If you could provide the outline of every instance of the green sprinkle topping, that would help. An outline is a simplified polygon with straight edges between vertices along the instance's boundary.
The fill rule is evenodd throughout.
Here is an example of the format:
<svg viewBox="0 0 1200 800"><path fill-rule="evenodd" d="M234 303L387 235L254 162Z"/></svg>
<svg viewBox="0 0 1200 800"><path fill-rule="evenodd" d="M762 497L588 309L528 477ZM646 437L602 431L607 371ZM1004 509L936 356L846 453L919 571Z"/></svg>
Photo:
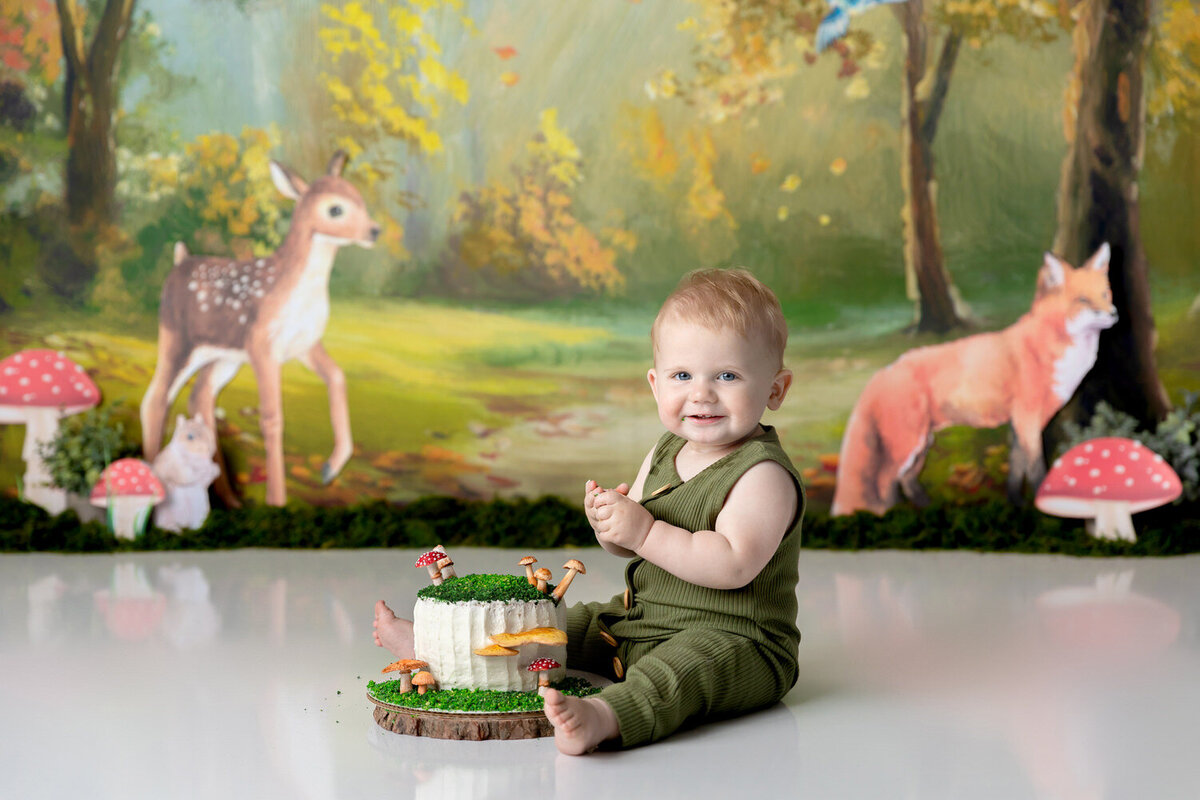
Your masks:
<svg viewBox="0 0 1200 800"><path fill-rule="evenodd" d="M420 695L415 689L406 693L399 692L400 681L395 680L379 682L372 680L368 682L368 690L375 699L393 705L426 710L439 710L485 712L540 711L543 707L543 698L536 692L454 689L428 691ZM601 690L579 677L569 677L550 685L566 694L581 697L597 693Z"/></svg>
<svg viewBox="0 0 1200 800"><path fill-rule="evenodd" d="M547 592L538 591L537 587L529 584L524 576L496 574L471 574L447 579L439 586L430 585L418 591L417 597L450 603L467 601L496 602L549 600L557 605L558 601L551 597L549 591L554 587L547 585Z"/></svg>

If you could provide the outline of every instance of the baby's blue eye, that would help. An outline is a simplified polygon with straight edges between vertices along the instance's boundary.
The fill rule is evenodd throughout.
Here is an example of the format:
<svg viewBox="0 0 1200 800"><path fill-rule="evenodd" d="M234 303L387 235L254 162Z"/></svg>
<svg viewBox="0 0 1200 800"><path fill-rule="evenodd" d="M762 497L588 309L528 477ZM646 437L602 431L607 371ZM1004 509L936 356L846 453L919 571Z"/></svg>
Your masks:
<svg viewBox="0 0 1200 800"><path fill-rule="evenodd" d="M718 380L725 381L727 382L737 380L737 375L731 372L723 372L718 376Z"/></svg>
<svg viewBox="0 0 1200 800"><path fill-rule="evenodd" d="M681 371L675 373L672 377L677 380L684 381L691 380L691 375L687 372Z"/></svg>

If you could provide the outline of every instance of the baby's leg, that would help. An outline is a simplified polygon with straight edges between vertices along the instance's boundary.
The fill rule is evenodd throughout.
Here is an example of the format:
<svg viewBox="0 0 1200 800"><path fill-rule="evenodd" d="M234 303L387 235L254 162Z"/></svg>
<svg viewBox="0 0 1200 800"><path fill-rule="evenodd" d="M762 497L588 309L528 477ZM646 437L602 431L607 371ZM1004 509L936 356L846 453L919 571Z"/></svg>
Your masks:
<svg viewBox="0 0 1200 800"><path fill-rule="evenodd" d="M384 648L399 658L414 658L413 626L411 621L397 617L383 600L376 602L374 624L374 640L376 645Z"/></svg>
<svg viewBox="0 0 1200 800"><path fill-rule="evenodd" d="M750 640L731 634L715 631L693 630L678 634L658 645L627 667L624 681L604 689L597 697L607 703L616 714L622 746L631 747L662 739L682 727L742 714L774 704L790 689L795 677L795 663L785 663Z"/></svg>

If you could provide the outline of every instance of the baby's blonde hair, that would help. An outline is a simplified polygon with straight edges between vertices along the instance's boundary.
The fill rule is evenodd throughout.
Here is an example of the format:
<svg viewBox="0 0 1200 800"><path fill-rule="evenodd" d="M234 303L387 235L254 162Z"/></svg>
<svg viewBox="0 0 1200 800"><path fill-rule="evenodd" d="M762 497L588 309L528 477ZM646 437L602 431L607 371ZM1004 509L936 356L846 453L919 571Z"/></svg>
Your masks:
<svg viewBox="0 0 1200 800"><path fill-rule="evenodd" d="M677 287L664 302L652 326L651 335L652 344L656 351L660 327L666 319L677 319L699 324L714 330L728 329L746 337L756 337L763 342L782 367L788 332L780 304L775 294L747 270L740 268L726 269L699 269L684 275Z"/></svg>

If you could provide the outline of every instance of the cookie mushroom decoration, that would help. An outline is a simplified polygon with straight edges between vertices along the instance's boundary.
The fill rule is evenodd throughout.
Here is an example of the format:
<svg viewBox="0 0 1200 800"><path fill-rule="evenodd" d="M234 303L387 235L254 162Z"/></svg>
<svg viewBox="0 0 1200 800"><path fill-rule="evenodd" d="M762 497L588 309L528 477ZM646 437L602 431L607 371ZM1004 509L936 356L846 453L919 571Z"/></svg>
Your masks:
<svg viewBox="0 0 1200 800"><path fill-rule="evenodd" d="M418 694L423 695L428 690L436 688L436 681L433 675L427 671L418 671L412 678L412 684L417 687Z"/></svg>
<svg viewBox="0 0 1200 800"><path fill-rule="evenodd" d="M539 694L543 693L545 689L549 687L550 683L550 671L562 667L557 661L547 658L538 658L529 664L527 671L539 673L538 678Z"/></svg>
<svg viewBox="0 0 1200 800"><path fill-rule="evenodd" d="M414 564L414 567L425 567L434 586L440 585L443 581L443 575L438 566L438 562L447 557L443 550L435 549L421 555Z"/></svg>
<svg viewBox="0 0 1200 800"><path fill-rule="evenodd" d="M454 563L451 558L443 553L444 557L437 561L436 565L442 575L442 579L457 577L453 567Z"/></svg>
<svg viewBox="0 0 1200 800"><path fill-rule="evenodd" d="M97 405L101 398L99 390L83 368L61 353L46 348L16 352L0 361L0 424L24 424L26 428L21 455L27 467L22 480L23 498L53 514L61 513L67 507L67 493L53 485L53 479L41 455L42 448L55 440L61 418L82 412Z"/></svg>
<svg viewBox="0 0 1200 800"><path fill-rule="evenodd" d="M537 563L537 559L532 556L526 556L519 561L518 564L524 567L527 580L530 585L536 585L536 580L534 576L533 564Z"/></svg>
<svg viewBox="0 0 1200 800"><path fill-rule="evenodd" d="M563 566L567 573L551 594L557 600L561 600L573 579L576 574L586 574L586 570L583 563L575 559L569 559Z"/></svg>
<svg viewBox="0 0 1200 800"><path fill-rule="evenodd" d="M1162 457L1137 441L1121 437L1102 437L1078 443L1055 461L1039 488L1035 500L1036 508L1051 515L1086 519L1089 532L1097 538L1136 541L1131 515L1171 502L1182 494L1182 485L1178 476Z"/></svg>
<svg viewBox="0 0 1200 800"><path fill-rule="evenodd" d="M120 538L134 539L143 532L153 506L165 498L164 488L147 463L137 458L122 458L108 465L93 488L90 498L91 505L108 508L113 533Z"/></svg>
<svg viewBox="0 0 1200 800"><path fill-rule="evenodd" d="M493 644L483 648L475 649L473 652L477 655L488 657L507 656L515 656L520 651L497 644Z"/></svg>
<svg viewBox="0 0 1200 800"><path fill-rule="evenodd" d="M546 568L541 568L534 573L534 576L537 580L536 587L539 591L544 593L546 592L547 582L552 578L552 574L550 570Z"/></svg>
<svg viewBox="0 0 1200 800"><path fill-rule="evenodd" d="M400 690L403 694L413 691L413 672L428 667L426 662L416 659L401 659L390 664L383 669L381 673L386 673L395 671L399 671Z"/></svg>

